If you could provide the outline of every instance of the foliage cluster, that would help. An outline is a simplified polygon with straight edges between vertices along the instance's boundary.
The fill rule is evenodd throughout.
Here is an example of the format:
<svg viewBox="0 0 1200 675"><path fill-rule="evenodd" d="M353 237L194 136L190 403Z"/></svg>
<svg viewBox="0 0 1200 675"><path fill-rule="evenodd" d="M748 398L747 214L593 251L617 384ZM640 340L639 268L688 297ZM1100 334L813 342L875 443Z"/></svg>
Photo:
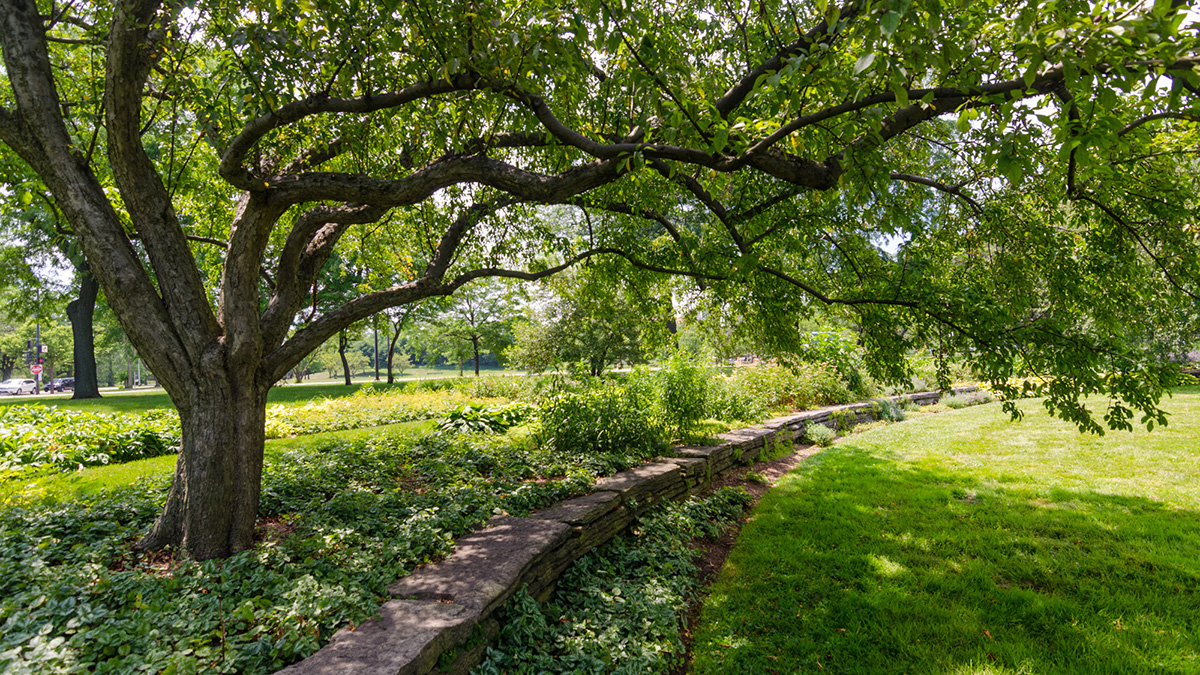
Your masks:
<svg viewBox="0 0 1200 675"><path fill-rule="evenodd" d="M197 562L168 556L132 557L127 544L150 524L165 498L166 484L142 485L60 503L47 500L9 503L0 512L0 671L11 673L122 672L208 672L269 673L316 650L340 626L368 619L386 597L386 585L417 565L448 553L453 536L465 534L496 513L521 514L585 491L595 475L533 445L522 435L418 435L408 430L345 443L327 442L271 454L265 467L260 530L265 540L255 548L222 561Z"/></svg>
<svg viewBox="0 0 1200 675"><path fill-rule="evenodd" d="M666 448L666 439L650 413L653 402L642 388L608 380L598 380L577 389L562 391L545 399L541 406L541 426L545 446L565 456L585 458L613 468L631 466L662 453Z"/></svg>
<svg viewBox="0 0 1200 675"><path fill-rule="evenodd" d="M833 443L838 433L823 424L818 424L810 423L805 426L804 438L810 442L820 447L828 447Z"/></svg>
<svg viewBox="0 0 1200 675"><path fill-rule="evenodd" d="M533 406L522 402L518 402L505 405L466 404L453 409L438 424L439 429L446 431L469 432L484 432L489 433L502 432L521 423L534 412Z"/></svg>
<svg viewBox="0 0 1200 675"><path fill-rule="evenodd" d="M543 608L524 592L514 597L504 609L499 641L472 675L529 675L552 672L644 674L667 673L679 663L683 650L679 626L698 582L695 553L687 544L695 538L717 536L727 524L738 518L751 500L743 489L725 487L707 498L663 506L640 518L627 535L621 536L581 558L561 579L555 600Z"/></svg>
<svg viewBox="0 0 1200 675"><path fill-rule="evenodd" d="M179 418L173 411L161 410L116 415L61 409L54 406L17 405L0 407L0 478L10 478L48 472L73 470L83 467L122 462L176 452L180 441Z"/></svg>
<svg viewBox="0 0 1200 675"><path fill-rule="evenodd" d="M849 403L857 398L840 376L836 368L827 362L803 362L790 367L777 364L761 364L751 367L736 368L732 379L747 391L752 398L761 401L769 410L803 410L822 406Z"/></svg>

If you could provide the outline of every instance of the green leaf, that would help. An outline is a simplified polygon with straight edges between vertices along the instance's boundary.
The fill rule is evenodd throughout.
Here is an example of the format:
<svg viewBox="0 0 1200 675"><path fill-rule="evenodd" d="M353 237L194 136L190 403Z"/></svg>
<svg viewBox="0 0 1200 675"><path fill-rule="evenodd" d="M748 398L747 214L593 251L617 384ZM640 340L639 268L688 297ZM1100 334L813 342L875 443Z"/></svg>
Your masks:
<svg viewBox="0 0 1200 675"><path fill-rule="evenodd" d="M881 25L882 33L886 36L891 36L898 28L900 23L901 15L893 10L886 13L881 21Z"/></svg>
<svg viewBox="0 0 1200 675"><path fill-rule="evenodd" d="M871 67L875 60L877 54L874 52L866 54L859 57L854 66L854 72L856 75L861 73Z"/></svg>

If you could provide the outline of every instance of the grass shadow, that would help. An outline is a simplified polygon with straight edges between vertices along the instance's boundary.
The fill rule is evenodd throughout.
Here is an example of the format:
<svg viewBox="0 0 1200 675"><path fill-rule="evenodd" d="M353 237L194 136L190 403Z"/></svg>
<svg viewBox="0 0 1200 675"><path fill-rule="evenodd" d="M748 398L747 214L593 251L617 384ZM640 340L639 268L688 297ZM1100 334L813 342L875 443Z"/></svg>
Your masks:
<svg viewBox="0 0 1200 675"><path fill-rule="evenodd" d="M762 500L706 603L694 646L696 673L1168 673L1200 673L1200 514L1150 499L1079 490L1014 488L961 473L924 467L876 456L849 440L814 457Z"/></svg>

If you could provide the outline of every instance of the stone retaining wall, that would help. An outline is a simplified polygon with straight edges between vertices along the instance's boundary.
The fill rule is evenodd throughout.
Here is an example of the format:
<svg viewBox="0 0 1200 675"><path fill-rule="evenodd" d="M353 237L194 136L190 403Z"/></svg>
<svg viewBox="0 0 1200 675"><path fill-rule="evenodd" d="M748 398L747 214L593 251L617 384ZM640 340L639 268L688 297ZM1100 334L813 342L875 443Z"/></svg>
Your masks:
<svg viewBox="0 0 1200 675"><path fill-rule="evenodd" d="M775 458L789 453L807 424L821 424L835 428L874 420L874 401L813 410L767 420L757 425L719 435L719 445L676 447L671 458L645 464L597 481L594 493L562 502L524 517L495 517L483 529L457 539L453 553L442 562L420 568L387 587L393 599L382 605L379 617L356 627L337 631L328 645L306 659L279 672L288 675L324 675L348 673L359 675L424 675L431 672L463 674L479 663L500 626L492 616L524 583L532 596L543 602L552 594L558 578L573 562L626 528L636 516L665 501L682 499L703 489L717 476L740 464L752 464L765 454ZM921 406L938 402L940 393L928 392L907 397ZM976 390L972 386L955 390L955 394Z"/></svg>

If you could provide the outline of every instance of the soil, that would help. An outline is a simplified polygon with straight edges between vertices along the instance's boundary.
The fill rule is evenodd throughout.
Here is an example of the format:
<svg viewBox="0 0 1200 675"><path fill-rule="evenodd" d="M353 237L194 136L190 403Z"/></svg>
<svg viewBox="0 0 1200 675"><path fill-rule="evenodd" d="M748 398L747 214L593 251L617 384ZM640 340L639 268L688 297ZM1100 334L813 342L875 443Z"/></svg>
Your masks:
<svg viewBox="0 0 1200 675"><path fill-rule="evenodd" d="M717 540L697 540L692 545L700 554L699 564L701 588L691 603L687 616L687 624L682 636L685 647L685 654L680 664L671 671L671 675L686 675L691 670L693 632L698 622L702 606L710 588L736 542L742 526L747 522L754 507L764 494L784 475L821 449L812 445L801 445L790 455L778 459L735 469L715 479L705 493L727 486L737 486L745 488L751 496L752 504L747 508L745 517L730 526ZM746 475L753 472L767 481L747 480Z"/></svg>

